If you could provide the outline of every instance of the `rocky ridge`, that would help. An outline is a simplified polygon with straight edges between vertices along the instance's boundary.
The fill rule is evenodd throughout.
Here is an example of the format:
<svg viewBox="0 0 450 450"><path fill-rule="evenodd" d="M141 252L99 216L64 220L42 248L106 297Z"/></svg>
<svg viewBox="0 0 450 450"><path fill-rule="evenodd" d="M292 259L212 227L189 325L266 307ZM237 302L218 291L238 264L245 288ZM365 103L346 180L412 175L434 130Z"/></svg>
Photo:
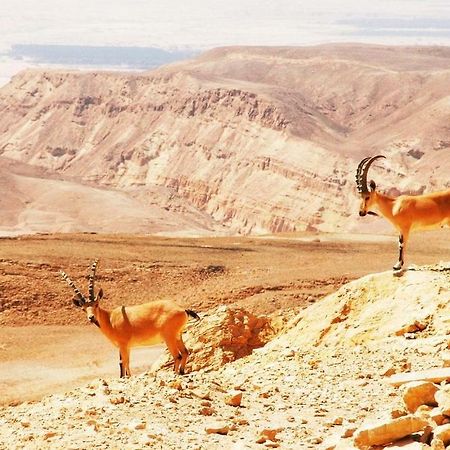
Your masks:
<svg viewBox="0 0 450 450"><path fill-rule="evenodd" d="M198 233L258 233L316 229L322 231L350 230L356 226L351 218L358 202L354 193L354 170L359 159L369 153L384 153L388 158L380 175L382 189L396 188L396 192L420 192L450 187L447 176L450 137L447 126L450 59L447 49L350 45L331 45L301 48L234 47L210 51L192 61L173 65L147 73L91 73L60 71L24 71L0 90L0 166L9 165L14 179L0 189L11 190L11 183L21 195L0 202L9 215L2 227L15 234L21 230L42 231L109 231L108 223L85 222L82 212L82 204L110 205L114 212L123 209L128 220L116 224L117 231L134 231ZM60 212L61 198L66 198L68 188L84 201L66 201L67 211ZM19 163L42 173L24 179L15 166ZM53 181L45 191L36 188L49 176Z"/></svg>
<svg viewBox="0 0 450 450"><path fill-rule="evenodd" d="M393 374L440 367L443 355L448 346L450 285L448 263L439 266L421 267L407 271L400 277L393 277L392 272L370 275L345 285L335 293L308 307L291 320L286 330L250 355L227 364L216 370L201 369L180 378L169 371L160 370L126 379L95 380L89 384L64 395L53 395L37 403L1 408L0 441L9 448L145 448L177 449L260 448L314 449L352 448L358 427L404 406L401 392L387 382ZM202 333L200 323L187 332L187 341ZM193 351L191 357L193 364L203 353ZM216 332L220 334L221 326L216 323ZM205 319L205 327L212 323Z"/></svg>

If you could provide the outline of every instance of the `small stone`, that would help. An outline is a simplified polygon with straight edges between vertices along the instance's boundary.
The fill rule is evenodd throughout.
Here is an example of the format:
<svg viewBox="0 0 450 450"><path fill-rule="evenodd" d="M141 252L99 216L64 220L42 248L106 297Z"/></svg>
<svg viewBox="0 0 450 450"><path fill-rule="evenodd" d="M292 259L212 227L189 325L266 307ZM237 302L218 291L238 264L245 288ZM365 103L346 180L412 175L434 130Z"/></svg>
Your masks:
<svg viewBox="0 0 450 450"><path fill-rule="evenodd" d="M397 410L392 410L390 414L391 416L391 418L395 419L407 415L407 412L405 410L395 409Z"/></svg>
<svg viewBox="0 0 450 450"><path fill-rule="evenodd" d="M191 392L192 395L198 398L205 400L211 400L211 396L209 391L202 389L193 389Z"/></svg>
<svg viewBox="0 0 450 450"><path fill-rule="evenodd" d="M118 397L116 397L110 398L110 403L114 405L121 404L125 402L125 398L122 396Z"/></svg>
<svg viewBox="0 0 450 450"><path fill-rule="evenodd" d="M446 417L442 414L442 412L441 408L437 407L436 408L432 408L428 413L428 417L437 425L441 425L445 423L445 421Z"/></svg>
<svg viewBox="0 0 450 450"><path fill-rule="evenodd" d="M239 393L233 393L226 397L225 399L225 403L228 405L232 406L237 407L241 406L242 396L242 392L237 392Z"/></svg>
<svg viewBox="0 0 450 450"><path fill-rule="evenodd" d="M268 429L263 429L260 434L260 436L266 439L274 442L278 441L276 435L284 429L282 428L271 429L267 428Z"/></svg>
<svg viewBox="0 0 450 450"><path fill-rule="evenodd" d="M48 432L44 435L44 439L47 440L58 435L57 434L56 432Z"/></svg>
<svg viewBox="0 0 450 450"><path fill-rule="evenodd" d="M249 425L249 421L246 419L240 418L236 418L232 420L234 421L233 422L237 424L238 425Z"/></svg>
<svg viewBox="0 0 450 450"><path fill-rule="evenodd" d="M415 320L413 323L409 324L398 330L394 333L398 336L403 336L415 339L414 338L416 337L412 334L414 333L422 331L427 328L428 324L423 321ZM408 336L408 335L412 335L413 336Z"/></svg>
<svg viewBox="0 0 450 450"><path fill-rule="evenodd" d="M182 385L181 381L177 380L175 380L168 383L169 388L175 389L181 391L182 389Z"/></svg>
<svg viewBox="0 0 450 450"><path fill-rule="evenodd" d="M347 438L352 437L357 429L356 427L351 427L353 428L349 428L345 429L345 430L341 437L343 438Z"/></svg>
<svg viewBox="0 0 450 450"><path fill-rule="evenodd" d="M204 407L200 409L200 414L206 416L210 416L214 414L216 412L214 408L210 407Z"/></svg>
<svg viewBox="0 0 450 450"><path fill-rule="evenodd" d="M288 349L284 351L282 355L286 358L293 358L295 355L295 351L292 349Z"/></svg>
<svg viewBox="0 0 450 450"><path fill-rule="evenodd" d="M381 370L381 376L383 376L388 377L397 373L397 369L393 366L389 366L387 369L386 367Z"/></svg>
<svg viewBox="0 0 450 450"><path fill-rule="evenodd" d="M205 430L207 434L214 434L227 435L230 430L229 426L227 424L219 422L215 422L210 424L205 427Z"/></svg>

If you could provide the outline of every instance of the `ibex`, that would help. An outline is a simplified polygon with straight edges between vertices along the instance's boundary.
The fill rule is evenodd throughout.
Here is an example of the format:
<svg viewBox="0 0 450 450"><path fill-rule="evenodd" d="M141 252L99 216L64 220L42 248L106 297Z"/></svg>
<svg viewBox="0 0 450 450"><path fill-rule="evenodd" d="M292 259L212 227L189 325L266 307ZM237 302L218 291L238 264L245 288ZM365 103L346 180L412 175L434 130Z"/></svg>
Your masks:
<svg viewBox="0 0 450 450"><path fill-rule="evenodd" d="M395 198L383 194L377 191L375 182L371 180L368 188L367 181L368 171L372 163L379 158L385 158L382 154L377 156L364 158L359 164L356 173L356 182L358 191L362 198L359 215L373 214L377 215L373 210L378 212L394 225L399 232L399 261L393 266L394 272L402 269L404 262L404 253L411 231L430 229L446 226L450 226L450 189L421 195L401 195Z"/></svg>
<svg viewBox="0 0 450 450"><path fill-rule="evenodd" d="M174 360L174 369L176 373L183 374L188 356L188 351L183 342L181 335L189 316L199 320L199 316L194 311L183 309L171 301L155 301L143 304L130 306L121 306L109 311L101 307L99 303L103 296L103 289L94 296L94 280L98 262L96 259L92 264L89 276L88 290L89 296L87 300L65 272L61 272L62 277L75 292L74 304L86 312L88 320L96 325L100 330L113 344L119 348L120 366L120 377L127 377L131 375L130 368L130 347L145 346L165 342Z"/></svg>

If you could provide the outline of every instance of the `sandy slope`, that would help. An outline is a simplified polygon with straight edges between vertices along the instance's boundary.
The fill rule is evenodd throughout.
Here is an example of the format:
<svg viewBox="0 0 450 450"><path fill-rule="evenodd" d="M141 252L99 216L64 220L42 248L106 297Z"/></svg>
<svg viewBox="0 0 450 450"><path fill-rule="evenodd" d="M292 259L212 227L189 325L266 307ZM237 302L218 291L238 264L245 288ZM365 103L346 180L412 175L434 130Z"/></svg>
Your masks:
<svg viewBox="0 0 450 450"><path fill-rule="evenodd" d="M223 229L208 216L181 202L172 203L173 210L164 206L167 193L163 187L149 186L136 192L132 189L120 190L110 187L97 186L76 181L52 174L44 170L37 170L27 165L17 165L12 161L0 158L0 187L6 192L0 199L2 214L0 234L6 236L53 231L58 232L76 231L81 232L127 232L131 231L143 233L151 231L155 233L180 233L186 235L210 234L214 232L219 234Z"/></svg>

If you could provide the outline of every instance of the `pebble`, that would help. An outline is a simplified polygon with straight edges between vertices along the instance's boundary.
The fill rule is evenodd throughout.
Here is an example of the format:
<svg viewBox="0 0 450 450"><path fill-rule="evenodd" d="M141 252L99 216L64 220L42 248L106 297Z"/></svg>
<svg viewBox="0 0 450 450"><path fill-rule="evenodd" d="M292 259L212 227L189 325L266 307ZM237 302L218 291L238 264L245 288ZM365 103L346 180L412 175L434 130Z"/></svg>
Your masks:
<svg viewBox="0 0 450 450"><path fill-rule="evenodd" d="M219 422L214 422L216 423L207 424L209 425L205 426L205 430L207 434L216 434L225 435L229 433L230 429L230 428L227 424Z"/></svg>
<svg viewBox="0 0 450 450"><path fill-rule="evenodd" d="M237 407L241 406L242 398L242 392L236 392L229 394L225 399L225 403L228 405L235 407Z"/></svg>

